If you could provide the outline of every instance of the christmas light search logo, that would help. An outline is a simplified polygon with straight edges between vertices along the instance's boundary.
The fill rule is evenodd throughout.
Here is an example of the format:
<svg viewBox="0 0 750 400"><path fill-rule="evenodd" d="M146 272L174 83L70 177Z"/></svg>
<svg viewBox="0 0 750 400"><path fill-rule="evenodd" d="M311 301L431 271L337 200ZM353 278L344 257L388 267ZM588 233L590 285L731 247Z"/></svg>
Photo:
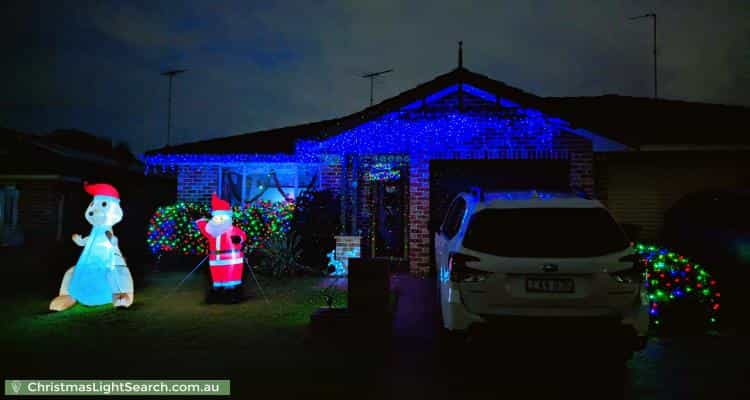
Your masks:
<svg viewBox="0 0 750 400"><path fill-rule="evenodd" d="M17 394L20 392L21 386L22 385L20 381L16 380L15 380L11 382L11 387L14 393Z"/></svg>

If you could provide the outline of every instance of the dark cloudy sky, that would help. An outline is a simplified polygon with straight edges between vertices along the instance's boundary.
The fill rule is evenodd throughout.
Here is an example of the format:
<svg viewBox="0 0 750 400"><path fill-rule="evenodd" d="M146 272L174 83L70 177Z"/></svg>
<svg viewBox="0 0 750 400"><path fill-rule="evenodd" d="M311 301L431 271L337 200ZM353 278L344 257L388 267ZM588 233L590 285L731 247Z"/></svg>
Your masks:
<svg viewBox="0 0 750 400"><path fill-rule="evenodd" d="M165 145L166 137L167 80L158 74L168 68L186 68L190 70L175 79L173 144L340 116L362 109L368 102L368 84L360 74L393 67L395 71L376 84L376 100L392 96L456 67L456 40L464 40L465 67L542 96L586 96L613 93L635 96L652 95L651 23L647 20L628 21L626 17L656 11L659 19L660 95L667 98L750 106L750 4L749 0L595 1L500 1L440 0L424 2L387 0L223 1L75 1L6 1L0 6L3 86L0 125L25 131L44 132L59 128L75 128L129 142L136 152Z"/></svg>

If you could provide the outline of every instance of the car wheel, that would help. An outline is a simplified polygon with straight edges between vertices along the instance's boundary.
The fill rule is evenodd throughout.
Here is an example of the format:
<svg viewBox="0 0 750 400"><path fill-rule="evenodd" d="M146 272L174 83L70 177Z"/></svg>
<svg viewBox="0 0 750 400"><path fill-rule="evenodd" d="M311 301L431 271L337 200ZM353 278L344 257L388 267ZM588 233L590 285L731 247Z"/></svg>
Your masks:
<svg viewBox="0 0 750 400"><path fill-rule="evenodd" d="M462 331L458 330L452 331L441 326L439 339L440 343L440 347L443 352L448 355L453 355L459 353L463 350L467 343L468 336L466 331Z"/></svg>

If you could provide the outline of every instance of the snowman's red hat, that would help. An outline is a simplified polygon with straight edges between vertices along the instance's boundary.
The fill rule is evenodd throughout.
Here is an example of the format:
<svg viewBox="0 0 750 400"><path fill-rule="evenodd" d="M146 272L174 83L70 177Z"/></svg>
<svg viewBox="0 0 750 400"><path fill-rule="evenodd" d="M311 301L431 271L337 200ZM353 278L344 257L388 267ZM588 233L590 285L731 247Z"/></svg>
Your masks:
<svg viewBox="0 0 750 400"><path fill-rule="evenodd" d="M212 215L222 214L226 215L231 216L232 212L230 203L226 201L219 198L216 193L213 193L211 202L212 208Z"/></svg>
<svg viewBox="0 0 750 400"><path fill-rule="evenodd" d="M119 193L112 185L105 183L92 184L88 184L88 182L84 181L84 190L88 193L93 196L104 196L119 200Z"/></svg>

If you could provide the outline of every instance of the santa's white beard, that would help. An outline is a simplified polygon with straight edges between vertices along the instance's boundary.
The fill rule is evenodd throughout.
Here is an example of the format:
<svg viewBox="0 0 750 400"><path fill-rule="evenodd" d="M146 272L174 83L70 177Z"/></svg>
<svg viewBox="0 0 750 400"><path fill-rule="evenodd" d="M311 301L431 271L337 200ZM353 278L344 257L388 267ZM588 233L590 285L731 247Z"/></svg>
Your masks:
<svg viewBox="0 0 750 400"><path fill-rule="evenodd" d="M214 237L217 237L229 230L232 226L232 220L227 220L221 224L217 224L211 221L208 222L206 226L206 231Z"/></svg>

